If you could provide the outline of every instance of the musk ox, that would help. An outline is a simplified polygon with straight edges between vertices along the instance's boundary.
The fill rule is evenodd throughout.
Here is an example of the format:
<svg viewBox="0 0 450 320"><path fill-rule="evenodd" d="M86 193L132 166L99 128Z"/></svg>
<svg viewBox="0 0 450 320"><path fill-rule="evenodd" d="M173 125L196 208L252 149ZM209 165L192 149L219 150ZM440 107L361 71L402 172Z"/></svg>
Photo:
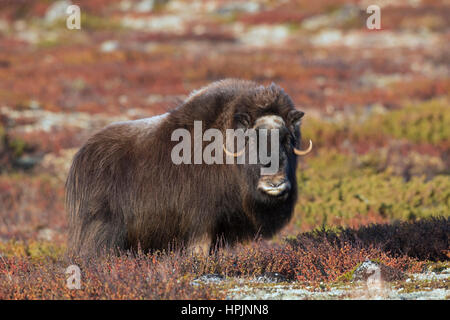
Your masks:
<svg viewBox="0 0 450 320"><path fill-rule="evenodd" d="M297 163L296 155L303 155L311 150L312 143L306 151L300 151L300 120L305 113L295 109L292 100L281 88L274 84L266 87L250 81L229 79L213 83L193 93L179 106L165 114L151 118L113 123L91 137L75 155L66 184L66 203L69 215L69 253L73 255L98 255L107 250L135 250L139 248L145 251L165 249L174 244L195 250L206 252L220 244L231 244L259 237L271 237L290 220L297 197L296 167ZM278 129L278 170L274 174L261 175L261 167L268 165L259 163L229 164L175 164L171 157L171 151L177 143L170 138L174 130L182 128L191 133L194 129L194 121L202 121L202 130L213 128L223 131L236 128ZM238 154L225 148L224 157Z"/></svg>

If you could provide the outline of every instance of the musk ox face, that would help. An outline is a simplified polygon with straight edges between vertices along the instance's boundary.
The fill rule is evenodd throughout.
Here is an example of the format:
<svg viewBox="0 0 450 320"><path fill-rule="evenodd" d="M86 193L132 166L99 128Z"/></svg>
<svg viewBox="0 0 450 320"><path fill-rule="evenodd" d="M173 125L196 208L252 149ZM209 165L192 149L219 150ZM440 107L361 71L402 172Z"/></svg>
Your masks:
<svg viewBox="0 0 450 320"><path fill-rule="evenodd" d="M266 114L264 109L254 115L247 113L243 113L235 115L235 127L255 130L255 134L247 139L255 139L254 143L246 143L246 149L236 153L232 153L225 149L225 153L239 156L244 152L248 153L247 159L251 158L250 153L256 154L257 164L245 164L242 169L247 183L246 187L257 201L266 203L283 202L295 191L296 184L295 173L297 162L296 155L304 155L310 152L312 148L312 142L307 150L303 151L296 148L300 143L300 121L304 114L302 111L292 109L286 114L284 119L282 113L275 114L279 106L275 106ZM267 158L263 160L261 157L267 153ZM268 170L264 173L265 168L272 168L272 170ZM265 150L261 152L261 147Z"/></svg>
<svg viewBox="0 0 450 320"><path fill-rule="evenodd" d="M293 184L292 175L294 173L296 160L292 153L293 142L295 138L293 133L289 131L281 117L273 115L259 117L256 121L255 127L258 132L258 136L262 136L267 135L267 138L260 140L258 145L262 145L265 141L268 144L267 149L274 153L275 157L271 157L278 162L276 166L278 169L275 173L271 174L260 175L257 184L257 190L267 196L282 199L286 198L291 189ZM274 163L271 162L263 166L270 166ZM273 141L277 142L274 144L270 143Z"/></svg>

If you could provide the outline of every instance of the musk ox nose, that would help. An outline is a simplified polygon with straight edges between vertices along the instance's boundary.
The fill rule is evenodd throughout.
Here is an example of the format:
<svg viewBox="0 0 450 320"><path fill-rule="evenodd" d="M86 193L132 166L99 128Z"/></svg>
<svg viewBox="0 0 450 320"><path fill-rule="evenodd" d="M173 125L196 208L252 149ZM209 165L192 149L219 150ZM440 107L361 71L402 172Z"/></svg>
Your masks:
<svg viewBox="0 0 450 320"><path fill-rule="evenodd" d="M258 189L263 192L269 195L274 196L280 196L290 191L291 187L289 180L285 179L277 181L264 180L260 180L258 184Z"/></svg>

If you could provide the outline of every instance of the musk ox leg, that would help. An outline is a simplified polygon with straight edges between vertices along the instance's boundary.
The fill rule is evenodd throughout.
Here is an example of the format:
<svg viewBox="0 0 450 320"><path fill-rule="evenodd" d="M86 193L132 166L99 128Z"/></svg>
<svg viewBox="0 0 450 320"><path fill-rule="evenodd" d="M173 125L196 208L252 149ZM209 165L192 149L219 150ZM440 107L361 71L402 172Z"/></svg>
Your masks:
<svg viewBox="0 0 450 320"><path fill-rule="evenodd" d="M201 237L192 241L188 248L188 252L191 252L198 255L207 255L210 253L211 245L211 238L209 235L205 235Z"/></svg>
<svg viewBox="0 0 450 320"><path fill-rule="evenodd" d="M70 254L84 257L97 256L101 255L103 253L117 253L121 250L126 250L127 248L125 231L116 227L110 223L106 223L100 220L93 220L83 224L72 233L70 241L71 245L70 249Z"/></svg>

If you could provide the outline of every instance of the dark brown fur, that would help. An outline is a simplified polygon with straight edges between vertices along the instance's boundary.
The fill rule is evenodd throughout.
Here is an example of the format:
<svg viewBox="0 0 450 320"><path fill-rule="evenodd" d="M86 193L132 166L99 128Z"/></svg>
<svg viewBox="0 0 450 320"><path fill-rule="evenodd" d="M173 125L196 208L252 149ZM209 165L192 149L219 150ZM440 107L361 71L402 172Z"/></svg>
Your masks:
<svg viewBox="0 0 450 320"><path fill-rule="evenodd" d="M203 130L214 128L223 130L253 121L261 115L272 114L281 116L295 141L300 141L299 128L293 124L304 114L294 110L293 103L283 90L275 85L264 87L249 81L237 80L225 80L212 84L189 98L166 117L155 130L147 127L122 123L113 124L91 137L75 156L66 185L66 199L69 216L69 249L71 254L98 255L104 250L135 250L139 247L146 251L156 249L166 249L172 243L190 246L203 241L212 246L219 240L229 244L250 239L256 236L270 237L288 222L291 216L297 195L295 172L296 157L288 154L286 162L287 174L293 189L282 199L272 199L258 193L255 187L259 177L259 165L174 165L171 160L171 149L177 142L171 142L171 133L178 128L185 128L193 132L193 120L203 120Z"/></svg>

